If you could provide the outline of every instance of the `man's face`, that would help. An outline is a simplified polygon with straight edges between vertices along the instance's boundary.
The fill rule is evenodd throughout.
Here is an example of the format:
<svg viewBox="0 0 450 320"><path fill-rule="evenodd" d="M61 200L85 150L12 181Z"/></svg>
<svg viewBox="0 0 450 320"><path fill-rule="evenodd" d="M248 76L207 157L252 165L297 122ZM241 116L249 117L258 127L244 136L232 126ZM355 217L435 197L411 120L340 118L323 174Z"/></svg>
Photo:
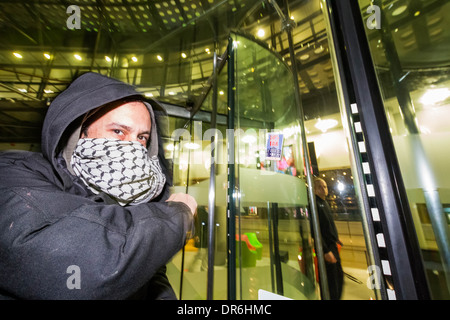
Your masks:
<svg viewBox="0 0 450 320"><path fill-rule="evenodd" d="M86 136L83 132L81 138L106 138L117 139L125 141L138 141L146 148L150 137L151 124L151 120L149 112L146 106L141 102L128 102L108 111L89 125Z"/></svg>
<svg viewBox="0 0 450 320"><path fill-rule="evenodd" d="M317 180L319 181L315 182L315 194L320 197L320 198L325 200L325 199L328 194L328 190L326 182L321 180Z"/></svg>

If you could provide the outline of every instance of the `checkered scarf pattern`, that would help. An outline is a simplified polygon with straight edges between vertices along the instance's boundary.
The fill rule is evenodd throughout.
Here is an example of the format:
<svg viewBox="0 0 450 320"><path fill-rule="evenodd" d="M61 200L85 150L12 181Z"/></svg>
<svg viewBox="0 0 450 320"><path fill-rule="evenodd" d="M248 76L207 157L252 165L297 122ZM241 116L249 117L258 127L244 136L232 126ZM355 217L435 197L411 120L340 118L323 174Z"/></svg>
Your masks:
<svg viewBox="0 0 450 320"><path fill-rule="evenodd" d="M72 155L71 162L72 167L76 175L80 177L87 187L95 193L105 192L117 201L121 206L130 205L135 205L149 201L160 194L166 181L165 175L162 172L157 156L149 157L147 149L140 143L136 141L124 141L115 139L93 138L81 138L78 142Z"/></svg>

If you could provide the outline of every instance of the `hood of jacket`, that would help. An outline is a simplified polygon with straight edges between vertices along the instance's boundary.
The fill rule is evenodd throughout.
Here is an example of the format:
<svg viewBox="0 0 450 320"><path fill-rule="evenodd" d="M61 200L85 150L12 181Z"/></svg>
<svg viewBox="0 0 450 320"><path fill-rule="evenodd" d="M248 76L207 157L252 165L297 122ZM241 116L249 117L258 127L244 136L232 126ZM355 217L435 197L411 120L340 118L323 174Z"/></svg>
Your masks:
<svg viewBox="0 0 450 320"><path fill-rule="evenodd" d="M115 101L125 99L141 100L147 107L150 113L152 122L151 127L150 142L148 148L149 156L158 155L161 162L161 148L159 139L156 119L153 110L153 106L162 109L155 101L145 100L141 94L136 91L135 87L125 83L97 73L89 72L78 77L70 84L68 88L56 97L49 107L43 125L41 141L41 147L43 155L53 166L65 186L73 179L68 176L67 170L72 173L70 163L67 163L80 136L81 130L81 126L86 114L98 108ZM62 167L58 159L60 152L66 161L66 169Z"/></svg>

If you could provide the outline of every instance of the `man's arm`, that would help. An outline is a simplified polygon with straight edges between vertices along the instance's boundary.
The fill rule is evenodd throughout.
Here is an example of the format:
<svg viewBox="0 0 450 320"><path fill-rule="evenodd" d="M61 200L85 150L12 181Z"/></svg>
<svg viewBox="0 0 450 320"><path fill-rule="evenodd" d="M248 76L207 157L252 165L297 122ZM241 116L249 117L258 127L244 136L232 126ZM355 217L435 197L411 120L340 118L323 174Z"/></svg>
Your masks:
<svg viewBox="0 0 450 320"><path fill-rule="evenodd" d="M149 203L126 207L104 204L52 188L39 188L17 187L0 190L0 280L0 287L16 297L34 299L123 299L135 292L152 278L160 267L165 265L185 244L186 236L193 229L193 215L191 207L185 203L172 201L157 203Z"/></svg>

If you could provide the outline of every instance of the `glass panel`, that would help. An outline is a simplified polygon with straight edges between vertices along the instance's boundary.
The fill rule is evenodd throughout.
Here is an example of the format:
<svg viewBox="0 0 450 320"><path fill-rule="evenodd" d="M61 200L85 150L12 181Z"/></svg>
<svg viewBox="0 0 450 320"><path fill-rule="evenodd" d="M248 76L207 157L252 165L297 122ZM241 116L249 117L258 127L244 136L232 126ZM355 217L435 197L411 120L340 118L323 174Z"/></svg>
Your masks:
<svg viewBox="0 0 450 320"><path fill-rule="evenodd" d="M234 129L235 141L236 186L237 190L236 205L236 241L237 299L257 299L260 289L295 299L318 299L313 262L306 186L302 170L303 166L297 110L291 73L285 63L275 54L261 45L235 33L232 37L235 51L235 125ZM274 148L279 147L278 160L268 158L268 143ZM272 138L268 138L268 132L278 133ZM279 140L281 134L284 141Z"/></svg>
<svg viewBox="0 0 450 320"><path fill-rule="evenodd" d="M174 192L188 193L196 199L198 205L193 238L186 245L172 260L168 266L168 276L172 285L181 299L196 300L207 300L208 243L208 232L209 210L208 205L210 178L211 152L211 135L216 137L216 162L215 192L216 196L215 217L214 275L213 298L222 300L227 299L227 264L226 255L227 250L226 217L226 187L227 183L226 164L226 128L223 118L219 119L215 129L211 129L212 88L203 102L199 113L194 116L192 122L182 118L176 122L172 132L173 158ZM224 72L220 73L218 77L218 111L226 109L226 67Z"/></svg>
<svg viewBox="0 0 450 320"><path fill-rule="evenodd" d="M377 74L386 113L405 185L418 239L421 249L431 294L434 299L450 299L449 288L450 240L449 217L450 197L449 168L450 152L450 127L448 123L450 112L450 76L448 67L450 35L448 24L450 17L450 1L414 1L396 2L386 6L384 1L373 1L374 9L368 10L369 0L360 0L359 2L364 20L369 19L376 21L375 9L380 11L378 28L365 28Z"/></svg>

